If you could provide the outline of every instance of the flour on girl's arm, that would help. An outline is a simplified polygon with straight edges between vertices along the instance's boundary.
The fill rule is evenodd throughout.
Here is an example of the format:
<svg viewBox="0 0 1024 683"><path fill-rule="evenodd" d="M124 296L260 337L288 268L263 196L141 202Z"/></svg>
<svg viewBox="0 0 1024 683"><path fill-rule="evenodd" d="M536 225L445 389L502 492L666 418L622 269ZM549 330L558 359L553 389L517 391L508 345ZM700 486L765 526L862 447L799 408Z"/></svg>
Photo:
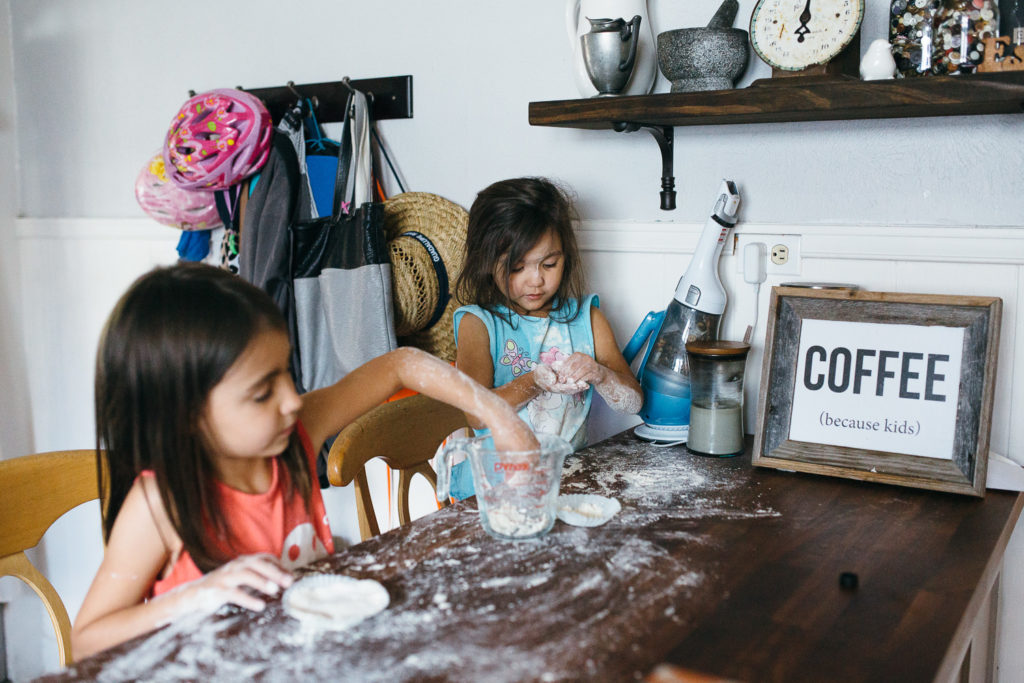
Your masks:
<svg viewBox="0 0 1024 683"><path fill-rule="evenodd" d="M191 599L179 600L175 606L154 626L158 628L179 621L189 615L193 618L201 618L217 612L221 607L232 603L232 597L230 591L217 587L196 589ZM180 593L193 588L188 584L183 584L152 600L172 600ZM272 592L276 592L275 585Z"/></svg>
<svg viewBox="0 0 1024 683"><path fill-rule="evenodd" d="M563 369L570 357L555 346L541 354L541 362L536 365L534 369L536 384L543 390L556 394L580 394L592 385L586 381L577 380ZM642 395L632 388L622 384L611 371L607 371L608 380L592 384L596 390L613 410L626 414L637 414L642 406Z"/></svg>
<svg viewBox="0 0 1024 683"><path fill-rule="evenodd" d="M606 385L600 385L596 387L597 392L601 395L609 407L617 412L630 415L638 413L642 406L642 395L628 386L621 385L616 383L610 386Z"/></svg>
<svg viewBox="0 0 1024 683"><path fill-rule="evenodd" d="M564 361L556 361L550 365L538 363L533 371L537 385L542 389L553 394L577 394L587 389L589 383L563 378L559 372ZM595 385L596 391L600 394L610 408L618 412L626 414L637 414L642 406L642 395L630 387L614 382L607 382Z"/></svg>

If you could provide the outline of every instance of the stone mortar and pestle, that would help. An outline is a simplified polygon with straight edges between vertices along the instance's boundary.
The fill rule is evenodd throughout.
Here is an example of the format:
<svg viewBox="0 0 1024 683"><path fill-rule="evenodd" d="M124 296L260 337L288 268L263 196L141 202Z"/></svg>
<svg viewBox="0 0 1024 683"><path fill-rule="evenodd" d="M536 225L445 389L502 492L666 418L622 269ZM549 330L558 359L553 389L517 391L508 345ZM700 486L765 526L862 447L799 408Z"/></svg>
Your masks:
<svg viewBox="0 0 1024 683"><path fill-rule="evenodd" d="M657 37L657 53L659 66L665 77L671 81L671 93L731 89L746 67L749 53L748 31L732 27L739 7L738 0L724 0L706 27L681 28L660 33Z"/></svg>

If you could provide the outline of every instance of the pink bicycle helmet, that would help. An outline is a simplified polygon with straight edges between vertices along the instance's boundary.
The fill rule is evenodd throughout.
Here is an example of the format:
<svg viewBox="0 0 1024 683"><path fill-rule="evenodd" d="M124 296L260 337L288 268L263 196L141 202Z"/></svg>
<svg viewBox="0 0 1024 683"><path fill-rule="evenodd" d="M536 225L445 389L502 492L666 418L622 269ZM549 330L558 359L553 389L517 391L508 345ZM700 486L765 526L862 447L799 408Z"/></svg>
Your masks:
<svg viewBox="0 0 1024 683"><path fill-rule="evenodd" d="M200 190L184 190L169 181L165 171L165 163L162 155L158 153L143 167L136 180L135 192L138 203L149 216L161 224L185 230L205 230L221 226L222 222L218 213L213 192Z"/></svg>
<svg viewBox="0 0 1024 683"><path fill-rule="evenodd" d="M239 89L217 89L191 97L182 107L173 120L167 133L163 156L170 180L180 188L190 190L217 190L224 189L259 170L265 162L269 153L272 130L271 118L265 106L257 97Z"/></svg>

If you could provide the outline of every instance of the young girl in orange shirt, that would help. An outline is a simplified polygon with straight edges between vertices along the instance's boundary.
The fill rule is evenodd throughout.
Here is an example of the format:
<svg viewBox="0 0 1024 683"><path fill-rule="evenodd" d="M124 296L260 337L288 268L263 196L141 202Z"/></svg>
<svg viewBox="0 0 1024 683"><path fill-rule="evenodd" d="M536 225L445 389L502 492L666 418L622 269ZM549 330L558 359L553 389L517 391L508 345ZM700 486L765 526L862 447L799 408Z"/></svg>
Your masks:
<svg viewBox="0 0 1024 683"><path fill-rule="evenodd" d="M96 372L97 444L106 451L110 475L102 484L109 501L104 520L105 555L75 621L72 638L76 659L149 631L191 611L212 610L228 602L256 611L293 581L290 569L333 552L333 542L319 488L315 483L315 456L327 438L404 387L455 405L488 424L501 446L514 449L537 448L533 435L506 402L451 366L422 351L404 347L369 361L332 386L298 396L289 373L289 342L284 319L266 293L222 269L192 263L154 270L135 282L115 307L101 339Z"/></svg>

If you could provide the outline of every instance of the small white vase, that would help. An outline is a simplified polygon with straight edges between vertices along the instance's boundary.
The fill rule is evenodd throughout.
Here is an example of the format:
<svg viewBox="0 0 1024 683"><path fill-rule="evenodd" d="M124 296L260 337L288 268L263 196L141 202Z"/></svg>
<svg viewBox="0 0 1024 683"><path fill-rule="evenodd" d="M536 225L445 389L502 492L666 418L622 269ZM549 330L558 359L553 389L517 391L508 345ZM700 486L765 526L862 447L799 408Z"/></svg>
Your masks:
<svg viewBox="0 0 1024 683"><path fill-rule="evenodd" d="M622 18L627 22L638 14L641 18L634 68L629 80L619 95L636 95L649 94L653 88L657 74L657 52L647 6L647 0L567 0L566 11L566 26L573 57L574 80L579 93L585 97L592 97L598 93L589 76L582 54L580 37L591 30L589 19L606 18L611 19Z"/></svg>
<svg viewBox="0 0 1024 683"><path fill-rule="evenodd" d="M863 80L874 80L893 79L896 69L896 64L888 40L884 39L876 39L869 46L860 63L860 75Z"/></svg>

